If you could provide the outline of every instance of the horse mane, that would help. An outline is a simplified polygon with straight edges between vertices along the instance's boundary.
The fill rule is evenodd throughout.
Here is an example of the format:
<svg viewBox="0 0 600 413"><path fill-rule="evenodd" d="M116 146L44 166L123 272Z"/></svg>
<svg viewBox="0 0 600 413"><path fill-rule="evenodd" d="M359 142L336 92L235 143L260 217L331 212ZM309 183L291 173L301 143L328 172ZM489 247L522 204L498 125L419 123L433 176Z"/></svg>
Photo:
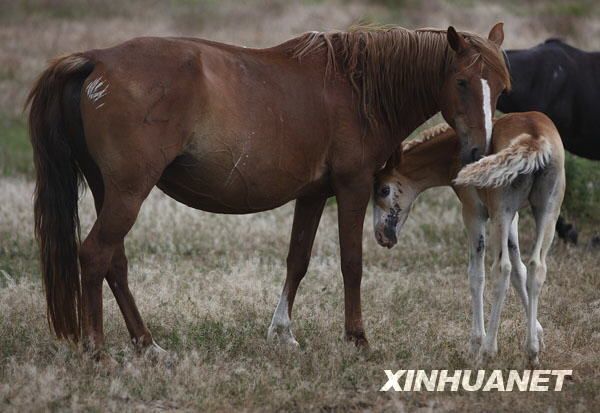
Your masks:
<svg viewBox="0 0 600 413"><path fill-rule="evenodd" d="M386 126L391 131L399 131L402 124L420 123L431 116L432 102L436 102L446 76L455 57L455 52L448 46L446 30L428 29L411 30L393 26L357 26L346 32L311 32L301 35L293 51L293 56L300 59L316 51L326 48L327 54L326 76L339 70L346 75L359 98L361 116L365 126L376 131L381 126ZM477 51L473 63L481 58L488 67L500 75L506 85L510 89L510 78L501 50L489 41L473 33L461 32L464 37Z"/></svg>
<svg viewBox="0 0 600 413"><path fill-rule="evenodd" d="M407 152L420 145L448 131L453 131L452 127L448 123L442 122L422 131L414 138L408 141L403 142L402 147L402 151L403 153Z"/></svg>

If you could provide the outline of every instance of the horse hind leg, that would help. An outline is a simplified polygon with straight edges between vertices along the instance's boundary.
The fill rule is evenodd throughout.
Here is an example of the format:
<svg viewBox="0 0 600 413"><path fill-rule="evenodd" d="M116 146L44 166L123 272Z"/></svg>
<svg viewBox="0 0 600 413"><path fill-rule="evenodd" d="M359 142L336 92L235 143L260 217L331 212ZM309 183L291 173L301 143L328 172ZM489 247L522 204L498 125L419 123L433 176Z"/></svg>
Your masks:
<svg viewBox="0 0 600 413"><path fill-rule="evenodd" d="M558 217L559 210L553 211L534 209L534 213L537 233L535 245L530 259L527 280L527 289L529 298L526 349L530 363L535 366L539 364L539 353L543 346L543 340L541 335L539 334L537 318L538 306L541 290L545 281L547 272L546 257L552 243L554 237L556 221Z"/></svg>
<svg viewBox="0 0 600 413"><path fill-rule="evenodd" d="M512 266L511 277L511 283L518 296L523 307L526 319L527 319L529 301L526 284L527 280L527 268L523 262L521 257L520 250L518 232L518 227L519 215L516 213L511 225L508 241L508 249L510 254L510 258ZM536 327L540 343L540 347L543 348L543 329L539 321L536 321Z"/></svg>
<svg viewBox="0 0 600 413"><path fill-rule="evenodd" d="M116 192L107 188L98 217L90 232L81 246L79 254L82 282L82 331L86 348L93 352L102 348L104 342L103 329L102 302L102 282L109 275L115 255L122 244L125 236L134 223L141 205L145 197L124 194Z"/></svg>
<svg viewBox="0 0 600 413"><path fill-rule="evenodd" d="M538 304L541 291L546 278L547 271L546 258L554 237L556 223L560 214L560 209L564 194L564 172L557 175L550 174L544 179L537 182L529 198L536 225L536 241L530 258L527 279L527 290L529 299L526 349L530 364L536 367L539 363L539 355L542 345L541 338L538 334L537 323Z"/></svg>
<svg viewBox="0 0 600 413"><path fill-rule="evenodd" d="M494 260L491 271L491 275L494 285L494 295L487 333L482 344L480 358L483 361L495 357L498 351L497 338L500 322L501 313L503 308L512 268L508 251L508 235L514 212L506 212L500 206L492 217L492 222L490 242Z"/></svg>
<svg viewBox="0 0 600 413"><path fill-rule="evenodd" d="M116 247L110 268L107 274L106 279L112 291L123 316L133 344L139 350L151 351L158 354L165 352L154 340L150 332L147 328L141 316L128 285L128 264L123 241Z"/></svg>

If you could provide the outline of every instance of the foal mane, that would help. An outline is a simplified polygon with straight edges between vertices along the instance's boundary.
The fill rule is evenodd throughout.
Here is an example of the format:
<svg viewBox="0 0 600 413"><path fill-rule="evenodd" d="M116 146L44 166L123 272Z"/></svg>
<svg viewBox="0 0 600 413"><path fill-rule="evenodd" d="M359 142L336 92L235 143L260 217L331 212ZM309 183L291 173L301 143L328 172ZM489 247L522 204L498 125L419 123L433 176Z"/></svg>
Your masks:
<svg viewBox="0 0 600 413"><path fill-rule="evenodd" d="M408 141L402 142L402 152L405 153L424 143L429 141L448 131L453 131L452 127L448 123L442 122L422 131L414 138Z"/></svg>
<svg viewBox="0 0 600 413"><path fill-rule="evenodd" d="M389 131L398 131L404 125L418 124L433 115L432 110L439 101L439 93L456 54L448 45L446 30L428 29L411 30L393 26L357 26L346 32L311 32L301 35L293 51L293 56L299 59L323 48L327 50L326 76L339 70L346 75L359 98L361 115L364 127L375 130L382 126L387 127ZM464 32L460 32L464 37L477 51L473 63L481 58L490 69L500 74L505 84L510 87L510 78L500 49L487 40L475 34Z"/></svg>

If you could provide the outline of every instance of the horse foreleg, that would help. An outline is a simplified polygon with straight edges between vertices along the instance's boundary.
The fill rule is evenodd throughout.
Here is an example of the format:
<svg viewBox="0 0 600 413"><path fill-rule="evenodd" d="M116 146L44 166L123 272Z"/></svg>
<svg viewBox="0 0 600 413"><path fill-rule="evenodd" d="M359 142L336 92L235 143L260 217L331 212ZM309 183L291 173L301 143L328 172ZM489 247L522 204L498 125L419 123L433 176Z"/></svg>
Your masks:
<svg viewBox="0 0 600 413"><path fill-rule="evenodd" d="M360 293L362 274L362 240L364 219L372 188L372 177L355 181L350 184L336 186L336 195L338 203L338 218L341 260L341 266L344 283L345 309L345 338L359 346L368 347L368 341L364 331L361 308L361 297Z"/></svg>
<svg viewBox="0 0 600 413"><path fill-rule="evenodd" d="M291 318L292 308L299 284L306 273L309 263L314 240L327 196L316 198L304 198L296 200L289 252L287 258L287 275L282 292L268 331L268 340L278 340L283 343L297 346L298 344L291 331Z"/></svg>

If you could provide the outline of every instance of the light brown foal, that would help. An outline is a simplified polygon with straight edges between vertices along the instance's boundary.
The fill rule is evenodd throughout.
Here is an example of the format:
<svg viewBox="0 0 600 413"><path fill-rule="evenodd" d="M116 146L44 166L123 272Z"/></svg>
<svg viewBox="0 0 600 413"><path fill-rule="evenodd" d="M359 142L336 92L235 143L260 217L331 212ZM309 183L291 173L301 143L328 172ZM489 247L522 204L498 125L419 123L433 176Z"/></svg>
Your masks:
<svg viewBox="0 0 600 413"><path fill-rule="evenodd" d="M527 319L527 353L531 362L537 364L539 351L543 345L542 328L537 319L538 300L546 275L546 257L551 245L565 190L564 151L560 136L551 120L539 112L509 114L495 121L490 147L491 155L463 168L459 160L460 145L455 132L446 125L424 132L422 138L404 144L402 163L387 168L377 177L377 191L375 195L374 222L376 238L382 246L393 247L416 197L428 188L439 186L452 186L461 201L464 224L467 230L469 257L469 277L472 299L473 316L470 348L473 355L484 359L494 357L498 350L497 337L504 300L510 279L521 300ZM518 237L518 210L527 204L531 205L536 224L536 240L530 259L529 274L521 259ZM491 273L494 284L494 300L486 335L483 317L483 300L485 240L485 223L491 221L490 243L493 259Z"/></svg>
<svg viewBox="0 0 600 413"><path fill-rule="evenodd" d="M58 336L78 340L82 333L87 348L98 349L103 345L102 284L106 278L122 312L133 342L142 348L155 344L139 313L128 285L124 238L135 221L143 201L154 186L186 205L209 212L239 214L268 210L296 199L285 284L269 335L296 344L290 329L291 312L298 285L306 272L315 235L326 199L335 194L338 204L341 264L344 281L346 337L358 345L366 345L360 298L362 267L362 227L373 184L373 177L404 138L421 123L439 110L460 132L464 162L475 160L485 151L487 116L482 107L494 108L499 93L509 86L509 77L499 48L504 37L501 23L493 27L487 39L453 30L358 29L351 32L309 33L269 49L250 49L190 38L138 38L108 49L91 50L56 59L43 73L30 94L30 129L37 175L35 215L50 322ZM98 217L82 246L78 246L77 191L81 175L86 179L94 197ZM78 261L82 270L80 287Z"/></svg>

